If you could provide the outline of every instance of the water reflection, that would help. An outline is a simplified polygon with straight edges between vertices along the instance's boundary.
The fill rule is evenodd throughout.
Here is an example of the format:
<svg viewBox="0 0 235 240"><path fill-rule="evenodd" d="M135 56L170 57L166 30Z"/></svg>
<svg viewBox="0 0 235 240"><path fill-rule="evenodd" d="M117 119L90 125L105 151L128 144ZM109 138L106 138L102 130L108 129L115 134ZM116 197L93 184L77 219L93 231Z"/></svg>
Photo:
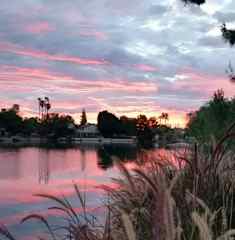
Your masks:
<svg viewBox="0 0 235 240"><path fill-rule="evenodd" d="M98 152L98 166L104 170L109 168L113 166L114 162L115 158L116 159L122 162L126 162L133 161L137 159L137 148L131 147L122 147L122 148L115 146L113 146L109 145L111 146L104 146L98 149L97 154Z"/></svg>
<svg viewBox="0 0 235 240"><path fill-rule="evenodd" d="M40 148L39 150L38 165L38 173L39 181L38 179L39 184L48 184L50 176L50 167L49 160L50 162L49 154L49 150L44 150L43 152Z"/></svg>
<svg viewBox="0 0 235 240"><path fill-rule="evenodd" d="M132 166L134 162L142 163L156 156L156 150L141 151L133 147L115 146L92 147L91 145L71 148L36 148L0 149L0 222L9 225L11 229L16 232L22 234L22 238L25 239L25 235L33 232L36 226L28 232L17 224L21 218L29 213L45 213L47 208L50 204L44 200L36 198L32 195L40 193L47 193L58 197L62 194L68 198L73 205L77 203L74 195L73 182L77 183L79 187L87 196L87 205L97 207L99 199L103 197L103 193L95 186L103 184L112 186L111 177L118 177L119 173L115 165L114 159L127 163L132 162L127 167Z"/></svg>
<svg viewBox="0 0 235 240"><path fill-rule="evenodd" d="M93 163L93 170L97 168L104 170L106 170L112 167L114 159L118 159L123 162L133 161L137 159L138 152L136 148L130 147L106 146L97 148L91 147L85 147L65 149L57 148L59 149L29 148L0 150L0 180L9 180L30 179L40 184L48 184L50 181L52 176L61 172L65 173L74 170L80 173L87 171L87 165ZM98 164L94 167L94 163Z"/></svg>

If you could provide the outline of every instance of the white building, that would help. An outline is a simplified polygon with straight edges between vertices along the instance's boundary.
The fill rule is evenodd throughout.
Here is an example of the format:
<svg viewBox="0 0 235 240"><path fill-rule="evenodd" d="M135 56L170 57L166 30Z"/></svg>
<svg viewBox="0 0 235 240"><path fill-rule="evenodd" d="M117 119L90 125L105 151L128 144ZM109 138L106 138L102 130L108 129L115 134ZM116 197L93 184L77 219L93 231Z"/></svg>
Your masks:
<svg viewBox="0 0 235 240"><path fill-rule="evenodd" d="M89 123L83 126L79 126L76 130L76 137L85 138L89 138L100 137L101 135L96 124L91 124Z"/></svg>

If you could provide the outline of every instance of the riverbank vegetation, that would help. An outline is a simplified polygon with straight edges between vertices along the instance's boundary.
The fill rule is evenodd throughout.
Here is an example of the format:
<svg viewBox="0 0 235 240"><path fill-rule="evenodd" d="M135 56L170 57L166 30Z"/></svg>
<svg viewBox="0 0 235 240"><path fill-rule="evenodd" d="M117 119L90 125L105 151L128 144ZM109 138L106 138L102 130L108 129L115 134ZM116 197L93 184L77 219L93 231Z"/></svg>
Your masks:
<svg viewBox="0 0 235 240"><path fill-rule="evenodd" d="M217 140L221 138L228 127L234 122L235 116L235 98L230 99L226 98L222 89L216 91L213 96L211 100L205 104L198 110L194 112L189 113L188 116L189 120L187 126L187 134L192 137L194 137L197 141L201 143L205 143L209 141L213 138Z"/></svg>

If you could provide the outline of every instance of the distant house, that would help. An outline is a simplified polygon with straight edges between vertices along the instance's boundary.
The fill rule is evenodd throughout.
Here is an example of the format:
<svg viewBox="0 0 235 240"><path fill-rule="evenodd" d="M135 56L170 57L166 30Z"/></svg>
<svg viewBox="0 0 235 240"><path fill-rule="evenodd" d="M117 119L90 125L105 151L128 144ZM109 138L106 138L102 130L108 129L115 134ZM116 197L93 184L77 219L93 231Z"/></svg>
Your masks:
<svg viewBox="0 0 235 240"><path fill-rule="evenodd" d="M89 138L100 137L101 135L96 124L92 124L88 123L88 124L81 126L79 126L76 130L76 137L85 138Z"/></svg>

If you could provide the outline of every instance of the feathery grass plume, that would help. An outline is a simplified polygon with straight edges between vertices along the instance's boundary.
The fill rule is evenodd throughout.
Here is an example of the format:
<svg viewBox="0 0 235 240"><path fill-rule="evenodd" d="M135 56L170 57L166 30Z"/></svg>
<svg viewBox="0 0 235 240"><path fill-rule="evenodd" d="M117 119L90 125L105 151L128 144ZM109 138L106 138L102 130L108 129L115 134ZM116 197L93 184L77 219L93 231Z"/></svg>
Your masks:
<svg viewBox="0 0 235 240"><path fill-rule="evenodd" d="M206 222L205 218L200 216L197 212L193 212L192 215L192 219L194 223L195 223L199 230L199 232L200 240L211 240L213 239L212 236L211 232Z"/></svg>
<svg viewBox="0 0 235 240"><path fill-rule="evenodd" d="M136 236L136 232L135 231L131 220L130 219L130 218L124 211L120 210L121 214L122 221L127 235L128 236L128 240L137 240Z"/></svg>
<svg viewBox="0 0 235 240"><path fill-rule="evenodd" d="M33 219L38 220L44 224L47 228L53 240L57 240L57 239L53 231L48 222L43 216L36 214L33 214L29 215L25 217L21 220L21 223L23 223L29 220Z"/></svg>
<svg viewBox="0 0 235 240"><path fill-rule="evenodd" d="M231 229L233 230L230 230L226 231L223 235L217 238L216 240L233 240L234 238L235 237L231 238L233 236L235 236L235 230Z"/></svg>
<svg viewBox="0 0 235 240"><path fill-rule="evenodd" d="M82 213L77 213L73 207L70 203L64 196L60 198L47 194L37 194L36 196L48 199L53 201L57 204L47 209L52 210L60 211L64 214L63 217L67 222L62 225L55 228L52 228L48 221L42 216L38 214L32 214L22 219L22 223L29 220L33 219L40 220L47 228L49 232L49 236L54 240L60 239L87 240L101 240L103 235L103 225L100 230L101 225L95 217L87 212L87 208L85 203L85 199L83 198L78 186L74 183L74 189L78 199L78 201L81 205L82 209ZM59 229L60 233L56 234ZM61 230L64 230L62 235ZM109 239L111 238L106 238Z"/></svg>

